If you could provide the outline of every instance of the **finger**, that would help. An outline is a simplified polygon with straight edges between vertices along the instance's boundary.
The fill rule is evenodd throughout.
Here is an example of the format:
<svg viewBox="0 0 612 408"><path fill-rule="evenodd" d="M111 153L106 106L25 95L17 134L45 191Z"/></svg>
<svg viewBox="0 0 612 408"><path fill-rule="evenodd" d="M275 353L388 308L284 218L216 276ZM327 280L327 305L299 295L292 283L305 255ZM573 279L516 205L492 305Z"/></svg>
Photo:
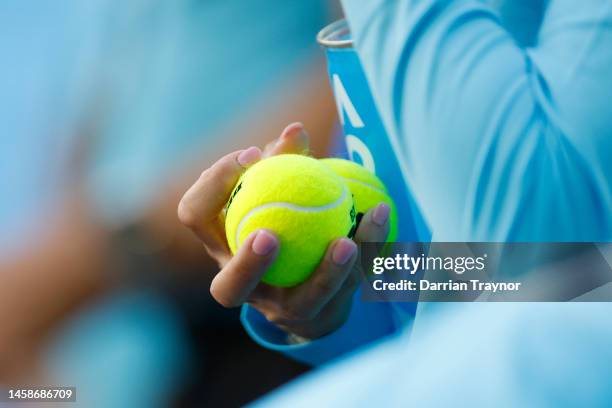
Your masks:
<svg viewBox="0 0 612 408"><path fill-rule="evenodd" d="M361 261L361 252L359 248L358 249L357 259L354 264L352 269L349 275L345 280L341 288L338 292L337 296L341 296L344 293L351 293L355 291L361 282L364 276Z"/></svg>
<svg viewBox="0 0 612 408"><path fill-rule="evenodd" d="M304 340L312 340L323 336L334 331L346 321L350 314L353 302L354 290L350 290L343 288L323 307L318 315L311 320L301 321L278 319L274 314L270 315L272 319L276 319L274 324L288 333L299 336Z"/></svg>
<svg viewBox="0 0 612 408"><path fill-rule="evenodd" d="M369 210L362 218L354 238L356 242L382 242L386 241L389 230L389 223L390 207L385 203L381 203Z"/></svg>
<svg viewBox="0 0 612 408"><path fill-rule="evenodd" d="M344 282L350 274L357 257L357 245L351 240L347 238L340 238L332 243L329 247L325 256L315 271L308 280L298 287L296 287L288 303L289 310L288 314L297 319L310 319L316 316L321 310L338 291L342 287Z"/></svg>
<svg viewBox="0 0 612 408"><path fill-rule="evenodd" d="M304 128L303 124L298 121L287 126L276 141L267 145L264 151L264 157L274 156L273 155L294 153L295 154L309 154L309 137Z"/></svg>
<svg viewBox="0 0 612 408"><path fill-rule="evenodd" d="M347 319L351 310L355 293L355 287L343 287L330 301L322 310L317 319L328 322L328 330L324 327L319 328L323 333L331 331L344 323Z"/></svg>
<svg viewBox="0 0 612 408"><path fill-rule="evenodd" d="M243 171L261 158L261 152L256 146L247 149L231 153L223 157L212 166L203 172L196 182L183 196L178 207L178 216L180 221L189 228L212 250L221 245L226 246L222 225L219 216L229 197L231 192Z"/></svg>
<svg viewBox="0 0 612 408"><path fill-rule="evenodd" d="M216 275L211 284L210 292L215 300L225 307L233 307L238 306L245 302L251 292L255 289L262 277L276 257L279 246L279 241L271 232L264 230L258 230L251 234L244 242L236 254L220 272Z"/></svg>

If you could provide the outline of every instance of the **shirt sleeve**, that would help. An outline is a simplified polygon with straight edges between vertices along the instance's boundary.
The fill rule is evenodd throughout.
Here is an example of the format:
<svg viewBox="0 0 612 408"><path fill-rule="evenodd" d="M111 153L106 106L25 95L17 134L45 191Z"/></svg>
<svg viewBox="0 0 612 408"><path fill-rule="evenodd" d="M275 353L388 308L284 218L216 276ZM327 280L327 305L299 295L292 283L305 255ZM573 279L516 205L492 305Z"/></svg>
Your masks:
<svg viewBox="0 0 612 408"><path fill-rule="evenodd" d="M341 327L332 333L319 339L300 344L290 344L286 341L288 335L266 320L264 316L255 309L245 305L242 310L241 320L248 334L259 344L266 348L280 352L296 360L312 365L320 365L345 354L359 349L391 334L408 325L409 321L413 319L416 305L407 303L402 312L398 312L388 303L362 302L357 292L354 298L351 313L346 323Z"/></svg>
<svg viewBox="0 0 612 408"><path fill-rule="evenodd" d="M610 303L585 302L581 303L476 303L448 305L420 331L415 331L409 340L403 336L392 337L374 349L302 377L255 402L255 407L279 407L348 406L352 407L391 406L439 407L444 406L494 406L505 407L528 406L572 406L607 407L612 397L612 388L608 385L612 369L609 363L612 353L609 343L612 338L612 326L604 323L612 311Z"/></svg>
<svg viewBox="0 0 612 408"><path fill-rule="evenodd" d="M521 47L500 22L497 14L483 1L405 0L343 0L343 5L364 70L388 132L400 141L398 155L406 161L407 179L436 239L442 241L609 241L612 237L611 195L612 151L610 147L612 78L612 3L600 0L586 0L578 6L571 0L550 0L536 42L532 47Z"/></svg>

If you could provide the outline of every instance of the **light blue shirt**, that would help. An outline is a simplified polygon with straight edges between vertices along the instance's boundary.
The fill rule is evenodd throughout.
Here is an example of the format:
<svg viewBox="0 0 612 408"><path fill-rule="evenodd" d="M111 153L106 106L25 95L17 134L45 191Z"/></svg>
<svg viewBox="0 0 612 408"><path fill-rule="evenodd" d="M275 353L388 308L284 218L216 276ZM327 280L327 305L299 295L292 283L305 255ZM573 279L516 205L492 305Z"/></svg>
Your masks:
<svg viewBox="0 0 612 408"><path fill-rule="evenodd" d="M582 1L579 8L572 0L549 1L535 44L530 47L520 47L487 4L477 1L389 1L345 2L346 12L360 57L386 128L399 139L407 171L406 177L437 241L609 241L612 237L612 164L611 132L612 56L611 3L594 0Z"/></svg>
<svg viewBox="0 0 612 408"><path fill-rule="evenodd" d="M366 75L387 130L401 141L399 155L407 165L406 178L437 241L610 241L612 237L612 103L612 4L602 0L525 2L344 0L344 7ZM420 309L411 335L429 340L408 344L407 333L376 351L305 381L304 390L269 402L298 405L333 400L345 405L399 405L414 401L453 404L452 395L471 397L474 405L538 402L543 392L560 402L571 403L567 389L553 396L556 386L571 385L588 401L599 404L611 397L600 378L609 378L610 370L600 359L610 361L611 353L599 342L612 340L612 333L602 323L612 312L607 304L532 305L518 304L455 306L462 325L445 316L450 306L432 304ZM250 307L243 310L243 322L257 342L316 365L370 343L369 339L412 328L414 317L396 304L361 303L356 297L352 313L345 325L331 335L299 346L287 345ZM588 379L568 383L564 377L583 366L589 360ZM440 376L447 396L437 395L436 376ZM449 351L453 344L469 346L455 354ZM530 384L544 376L542 389ZM569 360L562 360L563 350L573 353ZM595 346L589 351L580 346L586 341ZM510 332L515 336L510 344L505 336ZM525 365L526 372L512 365ZM435 335L428 332L435 326Z"/></svg>
<svg viewBox="0 0 612 408"><path fill-rule="evenodd" d="M278 407L449 407L460 406L483 407L609 407L612 400L612 388L608 385L612 374L612 348L612 325L608 324L611 309L608 304L495 304L471 303L458 305L456 309L430 321L410 338L405 335L395 336L379 347L311 373L257 402L255 406Z"/></svg>

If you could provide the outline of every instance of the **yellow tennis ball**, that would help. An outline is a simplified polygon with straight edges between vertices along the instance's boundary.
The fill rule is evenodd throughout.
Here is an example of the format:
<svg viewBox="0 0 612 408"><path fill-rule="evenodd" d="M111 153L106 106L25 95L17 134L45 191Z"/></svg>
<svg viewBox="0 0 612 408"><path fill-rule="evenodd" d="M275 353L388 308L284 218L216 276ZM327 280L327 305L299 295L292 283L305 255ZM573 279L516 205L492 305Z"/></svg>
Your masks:
<svg viewBox="0 0 612 408"><path fill-rule="evenodd" d="M280 245L278 256L262 279L266 283L276 286L285 287L295 286L307 279L321 261L331 241L340 237L353 237L356 227L356 217L351 192L339 176L321 162L313 158L300 155L287 154L274 156L260 161L245 171L233 191L226 207L225 229L229 247L234 254L247 237L256 229L266 229L274 232L279 239Z"/></svg>
<svg viewBox="0 0 612 408"><path fill-rule="evenodd" d="M341 176L353 195L354 203L357 214L358 221L370 209L383 202L389 205L391 209L389 220L389 233L387 238L387 242L393 242L397 239L398 228L397 213L395 204L389 195L383 182L375 175L364 167L356 163L346 160L334 158L327 158L320 160L340 176Z"/></svg>

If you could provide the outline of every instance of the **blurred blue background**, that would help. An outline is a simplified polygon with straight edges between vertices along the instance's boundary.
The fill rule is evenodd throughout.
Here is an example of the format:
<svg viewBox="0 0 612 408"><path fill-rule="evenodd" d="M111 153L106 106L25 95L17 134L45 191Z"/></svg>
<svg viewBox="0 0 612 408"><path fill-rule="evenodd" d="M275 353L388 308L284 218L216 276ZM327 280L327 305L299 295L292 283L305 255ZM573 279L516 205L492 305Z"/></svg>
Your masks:
<svg viewBox="0 0 612 408"><path fill-rule="evenodd" d="M313 134L313 154L323 156L328 152L335 111L325 74L323 57L315 41L316 33L339 12L325 1L276 0L78 1L6 1L0 6L0 242L0 384L44 383L77 385L79 405L90 407L188 406L222 401L231 407L244 404L308 368L255 346L243 333L235 311L225 311L211 301L207 288L216 269L199 244L176 220L176 206L181 195L205 168L224 153L252 145L262 145L278 136L286 124L301 119ZM249 384L236 391L236 382Z"/></svg>

